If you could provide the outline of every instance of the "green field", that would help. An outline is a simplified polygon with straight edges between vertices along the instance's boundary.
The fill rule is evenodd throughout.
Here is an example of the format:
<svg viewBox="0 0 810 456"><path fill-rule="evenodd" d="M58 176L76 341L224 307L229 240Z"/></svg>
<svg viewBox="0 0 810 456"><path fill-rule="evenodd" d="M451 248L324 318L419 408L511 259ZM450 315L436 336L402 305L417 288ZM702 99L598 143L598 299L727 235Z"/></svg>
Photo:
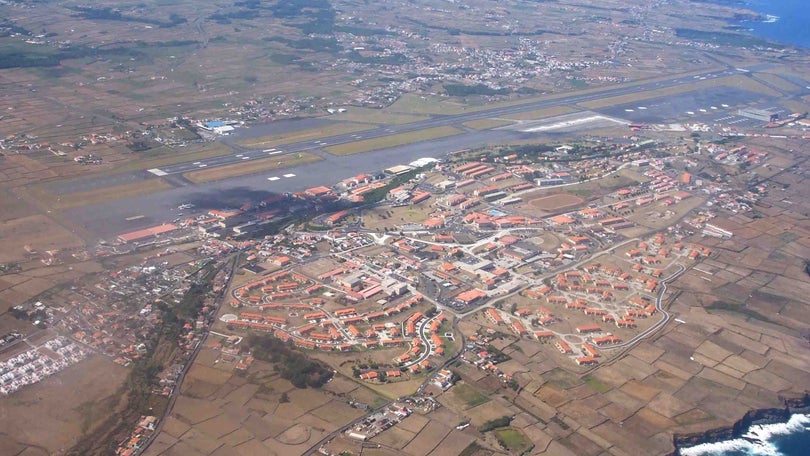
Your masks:
<svg viewBox="0 0 810 456"><path fill-rule="evenodd" d="M488 402L490 399L471 386L465 383L458 383L453 390L453 394L467 404L468 408L471 408Z"/></svg>
<svg viewBox="0 0 810 456"><path fill-rule="evenodd" d="M512 428L503 428L494 431L499 442L510 451L515 453L519 453L528 446L528 442L522 433Z"/></svg>
<svg viewBox="0 0 810 456"><path fill-rule="evenodd" d="M362 140L349 143L326 147L325 151L334 155L348 155L400 146L422 141L426 141L460 134L464 130L449 126L443 126L410 132L395 134L378 138Z"/></svg>
<svg viewBox="0 0 810 456"><path fill-rule="evenodd" d="M591 387L594 390L599 393L604 393L610 390L612 388L605 384L598 379L592 376L588 375L582 378L587 385Z"/></svg>

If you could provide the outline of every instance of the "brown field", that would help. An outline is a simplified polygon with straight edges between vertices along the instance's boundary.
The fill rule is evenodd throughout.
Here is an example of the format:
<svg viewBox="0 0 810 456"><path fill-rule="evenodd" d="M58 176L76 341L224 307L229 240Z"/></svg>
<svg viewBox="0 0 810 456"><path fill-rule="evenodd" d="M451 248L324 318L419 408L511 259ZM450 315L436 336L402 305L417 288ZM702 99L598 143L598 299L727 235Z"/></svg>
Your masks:
<svg viewBox="0 0 810 456"><path fill-rule="evenodd" d="M34 188L30 190L32 195L41 197L40 201L57 210L63 210L83 206L97 204L110 201L160 192L172 188L171 184L162 179L156 177L141 181L95 189L81 192L73 193L68 196L57 196L42 188Z"/></svg>
<svg viewBox="0 0 810 456"><path fill-rule="evenodd" d="M145 453L151 455L208 455L215 451L244 452L248 454L300 454L324 435L361 415L363 411L349 406L344 399L338 398L326 388L317 390L296 388L273 372L272 366L260 361L254 362L247 377L232 375L230 363L217 361L218 351L203 349L188 375L166 425L165 435ZM351 397L360 396L352 388L365 392L366 388L360 388L350 380L338 375L333 382ZM281 393L287 393L289 402L281 402Z"/></svg>
<svg viewBox="0 0 810 456"><path fill-rule="evenodd" d="M400 146L422 141L426 141L461 134L463 130L450 126L443 126L402 133L394 134L377 138L356 141L349 143L325 147L324 150L329 153L335 155L348 155Z"/></svg>
<svg viewBox="0 0 810 456"><path fill-rule="evenodd" d="M303 152L288 156L282 156L275 158L270 158L254 160L244 163L214 167L201 170L188 172L184 174L187 179L195 183L202 183L214 181L272 170L281 169L304 164L312 163L323 160L323 158L315 154Z"/></svg>
<svg viewBox="0 0 810 456"><path fill-rule="evenodd" d="M0 189L0 207L2 207L2 211L0 211L0 222L3 222L32 215L36 212L23 200L14 195L12 192L5 189Z"/></svg>
<svg viewBox="0 0 810 456"><path fill-rule="evenodd" d="M540 209L547 212L551 212L570 207L576 206L583 203L583 199L575 195L568 193L562 193L538 198L529 201L529 204L536 208Z"/></svg>
<svg viewBox="0 0 810 456"><path fill-rule="evenodd" d="M374 436L373 441L381 443L381 444L399 449L403 448L411 442L416 435L417 434L406 430L398 426L394 426L375 437Z"/></svg>
<svg viewBox="0 0 810 456"><path fill-rule="evenodd" d="M426 455L435 449L449 433L451 428L435 420L431 420L429 424L422 429L419 433L404 449L405 452L417 456Z"/></svg>
<svg viewBox="0 0 810 456"><path fill-rule="evenodd" d="M122 386L128 370L113 363L106 357L95 355L39 383L24 388L10 396L0 398L0 406L3 410L0 421L3 431L0 435L0 449L3 454L47 455L56 454L73 445L81 435L108 418L109 411L117 408L119 397L116 393L118 388Z"/></svg>
<svg viewBox="0 0 810 456"><path fill-rule="evenodd" d="M332 124L321 127L277 134L248 139L238 142L240 146L251 148L257 148L284 145L297 142L324 138L341 134L358 132L373 129L373 126L356 123L340 123L338 124Z"/></svg>
<svg viewBox="0 0 810 456"><path fill-rule="evenodd" d="M390 207L375 207L369 210L363 210L363 226L372 230L380 230L387 227L390 228L398 224L423 222L427 217L430 211L429 205L432 199L428 200L417 205L410 206Z"/></svg>
<svg viewBox="0 0 810 456"><path fill-rule="evenodd" d="M453 429L440 443L434 451L429 454L431 456L458 455L473 442L476 441L474 437L466 433Z"/></svg>
<svg viewBox="0 0 810 456"><path fill-rule="evenodd" d="M0 261L10 261L19 260L25 257L26 253L23 249L23 245L30 245L40 252L49 250L84 246L84 242L81 238L67 229L57 224L47 217L40 215L32 215L0 223L0 232L4 233L0 241Z"/></svg>

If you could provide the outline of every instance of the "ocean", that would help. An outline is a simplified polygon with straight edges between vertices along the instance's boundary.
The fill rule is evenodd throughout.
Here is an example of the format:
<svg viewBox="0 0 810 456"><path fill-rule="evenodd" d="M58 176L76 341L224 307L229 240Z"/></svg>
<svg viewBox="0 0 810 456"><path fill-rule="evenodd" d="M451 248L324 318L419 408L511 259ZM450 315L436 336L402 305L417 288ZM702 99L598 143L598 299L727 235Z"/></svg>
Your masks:
<svg viewBox="0 0 810 456"><path fill-rule="evenodd" d="M807 456L810 452L810 414L794 414L787 423L768 424L751 426L746 433L740 438L728 441L704 444L680 450L680 456Z"/></svg>
<svg viewBox="0 0 810 456"><path fill-rule="evenodd" d="M810 2L806 0L742 0L742 5L746 8L757 12L766 17L766 21L744 21L734 24L749 29L754 34L766 39L799 47L810 48Z"/></svg>

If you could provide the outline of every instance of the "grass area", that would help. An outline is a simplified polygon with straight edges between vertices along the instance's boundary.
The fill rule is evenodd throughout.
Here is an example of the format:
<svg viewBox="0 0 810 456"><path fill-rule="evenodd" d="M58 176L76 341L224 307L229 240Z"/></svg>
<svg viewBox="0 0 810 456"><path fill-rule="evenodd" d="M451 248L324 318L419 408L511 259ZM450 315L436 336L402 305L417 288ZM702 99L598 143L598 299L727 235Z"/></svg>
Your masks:
<svg viewBox="0 0 810 456"><path fill-rule="evenodd" d="M321 127L281 133L243 140L237 143L241 146L249 148L255 148L284 145L304 141L329 137L342 134L359 132L372 129L375 127L358 123L347 123L329 124Z"/></svg>
<svg viewBox="0 0 810 456"><path fill-rule="evenodd" d="M464 127L472 128L478 130L487 130L495 128L513 124L514 122L504 119L478 119L469 121L463 123Z"/></svg>
<svg viewBox="0 0 810 456"><path fill-rule="evenodd" d="M324 150L335 155L348 155L393 147L451 136L462 133L462 130L455 127L447 126L442 126L404 133L395 134L378 138L362 140L344 144L326 147Z"/></svg>
<svg viewBox="0 0 810 456"><path fill-rule="evenodd" d="M742 315L747 320L753 319L768 323L778 324L766 316L756 311L750 309L743 305L737 305L721 301L716 301L705 307L705 308L708 313L725 312Z"/></svg>
<svg viewBox="0 0 810 456"><path fill-rule="evenodd" d="M505 447L511 452L515 453L523 450L528 446L528 442L522 433L515 429L511 428L503 428L494 431L496 437L500 444Z"/></svg>
<svg viewBox="0 0 810 456"><path fill-rule="evenodd" d="M788 92L795 92L801 90L800 87L784 79L778 75L774 74L766 73L757 73L753 76L756 78L774 86L779 89Z"/></svg>
<svg viewBox="0 0 810 456"><path fill-rule="evenodd" d="M573 113L578 111L577 109L567 106L558 106L556 107L548 108L536 110L513 114L506 116L507 119L522 120L535 120L540 119Z"/></svg>
<svg viewBox="0 0 810 456"><path fill-rule="evenodd" d="M690 92L698 89L725 86L740 88L772 96L779 96L779 94L771 89L755 81L750 78L738 75L722 78L699 80L695 80L691 83L670 87L634 93L601 99L588 102L580 103L580 105L589 109L595 109L656 98L675 95Z"/></svg>
<svg viewBox="0 0 810 456"><path fill-rule="evenodd" d="M592 388L595 391L599 393L605 393L612 388L608 385L607 385L598 379L589 375L583 377L585 384Z"/></svg>
<svg viewBox="0 0 810 456"><path fill-rule="evenodd" d="M453 394L466 403L469 409L485 403L489 401L490 399L468 384L466 383L458 383L453 389Z"/></svg>
<svg viewBox="0 0 810 456"><path fill-rule="evenodd" d="M343 121L378 124L392 125L409 123L428 119L428 116L414 115L403 113L397 113L381 109L364 108L356 107L351 107L346 113L338 114L338 118Z"/></svg>
<svg viewBox="0 0 810 456"><path fill-rule="evenodd" d="M464 449L458 456L471 456L476 455L479 451L483 449L476 441L474 441Z"/></svg>
<svg viewBox="0 0 810 456"><path fill-rule="evenodd" d="M796 100L780 100L780 104L786 108L794 112L800 112L798 113L810 111L810 105L806 104Z"/></svg>
<svg viewBox="0 0 810 456"><path fill-rule="evenodd" d="M41 187L33 187L28 191L32 196L54 210L61 210L90 205L163 191L172 188L171 184L162 179L156 178L151 178L142 181L100 188L71 194L63 197L59 197Z"/></svg>
<svg viewBox="0 0 810 456"><path fill-rule="evenodd" d="M299 153L292 156L283 156L256 160L252 160L248 162L222 166L193 171L183 174L187 179L195 183L202 183L220 180L239 176L311 163L323 160L320 156L310 153Z"/></svg>
<svg viewBox="0 0 810 456"><path fill-rule="evenodd" d="M467 111L467 107L465 104L458 102L451 102L445 98L441 98L434 96L422 96L414 94L404 94L394 103L385 109L385 111L415 115L436 114L459 114Z"/></svg>
<svg viewBox="0 0 810 456"><path fill-rule="evenodd" d="M561 368L555 368L547 373L545 377L550 384L562 389L568 389L580 385L584 382L575 375Z"/></svg>

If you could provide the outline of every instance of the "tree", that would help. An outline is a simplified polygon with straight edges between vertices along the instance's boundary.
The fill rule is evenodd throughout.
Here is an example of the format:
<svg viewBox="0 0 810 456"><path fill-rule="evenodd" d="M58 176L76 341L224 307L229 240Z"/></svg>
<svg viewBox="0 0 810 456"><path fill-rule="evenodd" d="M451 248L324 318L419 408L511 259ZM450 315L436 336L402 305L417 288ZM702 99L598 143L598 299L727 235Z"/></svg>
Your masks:
<svg viewBox="0 0 810 456"><path fill-rule="evenodd" d="M283 392L280 397L279 399L279 403L286 403L290 402L288 395L286 392Z"/></svg>

